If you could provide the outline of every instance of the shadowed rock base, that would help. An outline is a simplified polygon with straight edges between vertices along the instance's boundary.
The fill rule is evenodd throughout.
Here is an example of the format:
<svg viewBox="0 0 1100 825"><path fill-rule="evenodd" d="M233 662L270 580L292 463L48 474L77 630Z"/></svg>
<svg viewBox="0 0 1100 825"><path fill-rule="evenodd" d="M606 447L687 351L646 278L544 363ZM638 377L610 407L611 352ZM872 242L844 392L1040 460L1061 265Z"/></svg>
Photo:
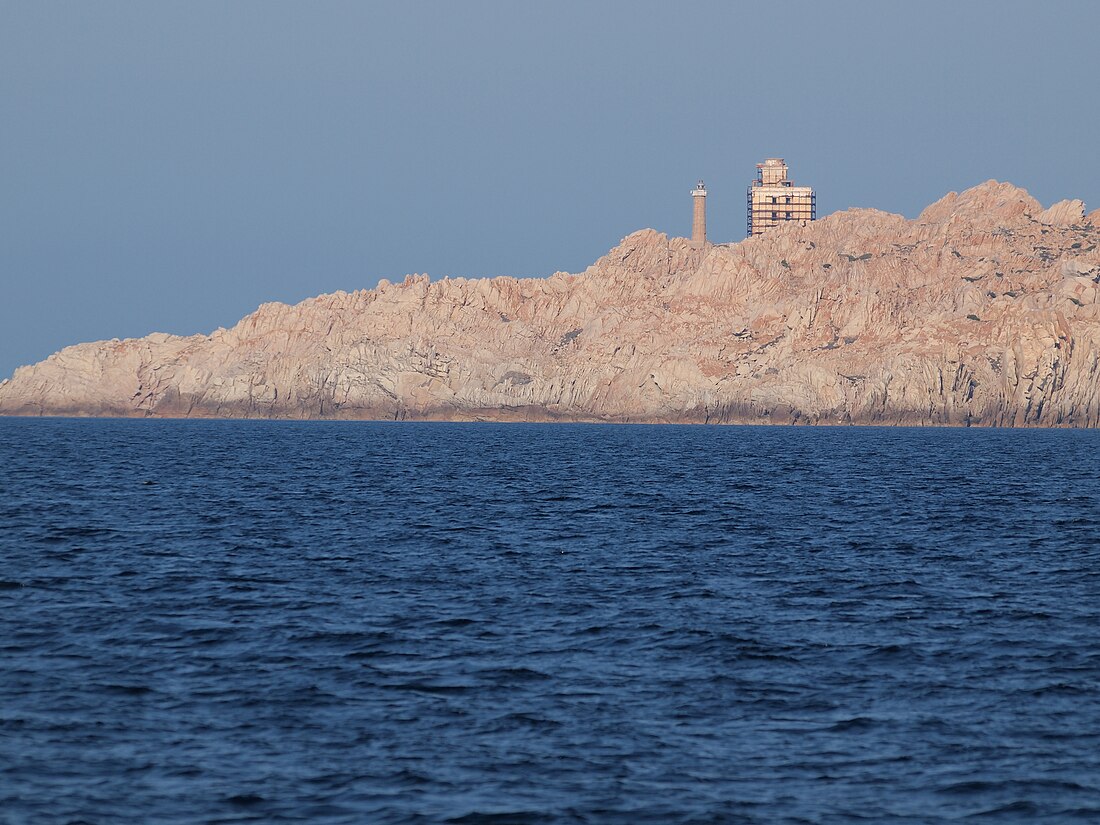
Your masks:
<svg viewBox="0 0 1100 825"><path fill-rule="evenodd" d="M873 210L847 210L806 226L786 225L738 244L702 246L647 230L635 233L581 274L558 273L547 279L430 279L419 275L369 290L320 296L297 305L265 304L229 330L188 337L162 335L72 346L0 383L0 414L233 418L1039 426L1096 426L1100 421L1100 211L1085 216L1081 201L1064 201L1045 210L1022 189L993 181L933 203L915 221Z"/></svg>

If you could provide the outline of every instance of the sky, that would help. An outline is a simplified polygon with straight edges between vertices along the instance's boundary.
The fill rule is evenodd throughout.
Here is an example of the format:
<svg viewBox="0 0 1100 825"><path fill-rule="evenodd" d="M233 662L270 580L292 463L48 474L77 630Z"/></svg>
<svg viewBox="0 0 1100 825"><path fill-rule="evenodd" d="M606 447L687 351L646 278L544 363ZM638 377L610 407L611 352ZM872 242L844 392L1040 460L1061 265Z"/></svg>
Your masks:
<svg viewBox="0 0 1100 825"><path fill-rule="evenodd" d="M533 275L582 270L631 232L648 226L673 235L690 235L692 186L706 180L710 240L733 241L744 237L744 190L764 157L786 157L794 182L817 188L819 216L858 205L914 216L944 194L994 178L1020 184L1046 205L1072 196L1100 208L1099 2L1077 2L663 2L278 2L0 0L0 378L71 343L160 332L190 334L228 327L266 301L296 302L320 293L373 287L380 278Z"/></svg>

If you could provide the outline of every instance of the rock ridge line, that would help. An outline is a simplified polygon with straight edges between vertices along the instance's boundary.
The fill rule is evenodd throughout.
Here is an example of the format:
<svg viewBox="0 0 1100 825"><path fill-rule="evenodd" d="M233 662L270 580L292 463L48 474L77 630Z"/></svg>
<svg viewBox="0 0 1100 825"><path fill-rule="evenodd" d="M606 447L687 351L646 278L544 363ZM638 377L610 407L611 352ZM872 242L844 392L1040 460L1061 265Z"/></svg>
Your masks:
<svg viewBox="0 0 1100 825"><path fill-rule="evenodd" d="M431 279L422 274L357 292L322 295L293 305L266 303L231 328L187 337L164 335L72 345L0 382L0 415L276 418L1039 426L1095 427L1100 420L1100 209L1087 215L1080 200L1066 200L1045 209L1022 188L990 181L933 203L914 220L871 209L849 209L806 225L787 225L738 243L693 248L690 242L648 229L633 233L582 273L537 278Z"/></svg>

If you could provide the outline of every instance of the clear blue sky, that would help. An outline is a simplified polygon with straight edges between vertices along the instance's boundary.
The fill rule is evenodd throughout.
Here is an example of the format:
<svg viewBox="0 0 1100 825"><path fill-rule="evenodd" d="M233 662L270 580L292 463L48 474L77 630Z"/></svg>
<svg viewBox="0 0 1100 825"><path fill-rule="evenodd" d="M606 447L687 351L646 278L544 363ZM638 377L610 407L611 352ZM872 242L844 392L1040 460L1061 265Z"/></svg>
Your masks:
<svg viewBox="0 0 1100 825"><path fill-rule="evenodd" d="M414 271L441 276L540 275L582 269L631 231L648 226L679 236L690 232L691 187L699 176L708 182L711 238L736 241L744 232L744 188L764 156L785 156L796 182L817 186L819 215L855 205L914 215L929 201L992 177L1023 185L1045 204L1069 196L1100 207L1099 2L777 2L773 3L521 2L67 2L0 0L0 377L69 343L161 331L188 334L230 325L265 300L293 302L323 292L361 288Z"/></svg>

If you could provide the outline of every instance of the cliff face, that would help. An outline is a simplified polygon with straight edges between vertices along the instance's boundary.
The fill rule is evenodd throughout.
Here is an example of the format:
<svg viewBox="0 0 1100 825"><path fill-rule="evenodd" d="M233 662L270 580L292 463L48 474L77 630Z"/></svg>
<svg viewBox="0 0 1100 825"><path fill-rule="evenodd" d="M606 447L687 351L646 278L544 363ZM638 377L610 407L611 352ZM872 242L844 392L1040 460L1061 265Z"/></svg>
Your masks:
<svg viewBox="0 0 1100 825"><path fill-rule="evenodd" d="M915 221L873 210L848 210L806 226L787 226L736 244L693 250L686 241L646 230L634 234L580 275L560 273L545 279L430 280L422 275L369 290L320 296L293 306L266 303L231 329L188 337L162 336L70 346L0 385L0 414L265 417L947 424L1097 426L1100 412L1100 209L1085 218L1081 201L1065 201L1046 209L1020 188L992 181L930 205Z"/></svg>

